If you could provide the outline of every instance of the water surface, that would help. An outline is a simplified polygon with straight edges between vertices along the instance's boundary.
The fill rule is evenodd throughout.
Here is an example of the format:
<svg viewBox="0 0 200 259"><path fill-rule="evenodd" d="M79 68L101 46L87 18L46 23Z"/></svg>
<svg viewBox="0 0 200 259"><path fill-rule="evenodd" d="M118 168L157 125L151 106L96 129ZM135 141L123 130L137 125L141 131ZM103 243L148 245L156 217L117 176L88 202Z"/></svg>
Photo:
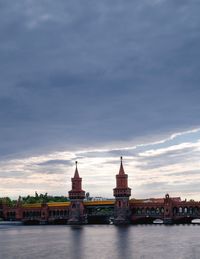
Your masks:
<svg viewBox="0 0 200 259"><path fill-rule="evenodd" d="M88 225L79 227L67 226L60 226L0 226L0 259L22 259L43 258L54 259L58 258L75 259L138 259L136 258L147 259L196 259L200 259L200 226L196 225L179 225L175 226L153 225L142 225L123 227L118 227L111 225Z"/></svg>

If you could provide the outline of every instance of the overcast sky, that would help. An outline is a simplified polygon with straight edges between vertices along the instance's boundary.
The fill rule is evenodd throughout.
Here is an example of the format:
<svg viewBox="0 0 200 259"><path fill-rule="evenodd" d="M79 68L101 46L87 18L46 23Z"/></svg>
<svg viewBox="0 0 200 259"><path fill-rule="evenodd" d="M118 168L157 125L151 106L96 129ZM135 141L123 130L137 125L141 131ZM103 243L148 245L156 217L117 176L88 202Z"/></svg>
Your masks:
<svg viewBox="0 0 200 259"><path fill-rule="evenodd" d="M172 195L200 199L200 84L200 17L200 0L123 0L97 1L44 0L38 1L30 0L0 1L0 196L16 197L20 195L32 194L36 191L57 195L67 195L70 188L70 179L74 172L74 160L79 160L79 171L83 179L83 188L93 196L99 195L112 197L112 189L115 185L115 175L119 169L119 156L124 155L125 170L129 175L129 184L132 189L132 196L137 198L150 197L163 197L166 191Z"/></svg>

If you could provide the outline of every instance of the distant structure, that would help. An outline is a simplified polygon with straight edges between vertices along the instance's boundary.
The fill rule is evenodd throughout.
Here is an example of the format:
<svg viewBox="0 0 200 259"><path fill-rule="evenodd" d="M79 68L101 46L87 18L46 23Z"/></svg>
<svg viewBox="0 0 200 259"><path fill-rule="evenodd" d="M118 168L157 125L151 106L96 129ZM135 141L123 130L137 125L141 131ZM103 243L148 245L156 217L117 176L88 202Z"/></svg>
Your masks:
<svg viewBox="0 0 200 259"><path fill-rule="evenodd" d="M131 190L128 186L128 176L124 170L122 156L121 159L119 172L116 176L116 186L113 190L114 199L107 200L99 198L93 199L89 199L89 194L87 194L85 199L85 192L82 188L82 178L80 178L77 166L77 161L75 164L75 171L74 176L71 180L72 184L72 188L69 192L69 202L47 202L31 204L23 204L23 203L20 197L15 206L12 206L7 203L5 199L0 199L0 219L14 221L16 220L21 221L25 224L71 224L75 225L80 224L113 224L117 225L126 224L151 223L155 221L165 223L163 224L184 223L191 223L193 220L200 219L200 202L190 201L182 201L180 197L171 197L167 193L164 198L136 199L129 199L131 195Z"/></svg>

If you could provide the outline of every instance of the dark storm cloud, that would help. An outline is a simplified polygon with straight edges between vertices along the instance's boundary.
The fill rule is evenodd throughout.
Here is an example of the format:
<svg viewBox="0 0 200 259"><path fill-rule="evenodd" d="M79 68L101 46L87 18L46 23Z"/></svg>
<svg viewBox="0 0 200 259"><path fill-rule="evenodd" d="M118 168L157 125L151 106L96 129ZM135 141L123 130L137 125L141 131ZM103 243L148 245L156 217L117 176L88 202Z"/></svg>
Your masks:
<svg viewBox="0 0 200 259"><path fill-rule="evenodd" d="M140 137L147 137L158 134L164 134L199 125L199 99L200 95L199 80L199 71L200 67L199 54L200 34L199 1L180 1L176 0L160 1L101 1L97 2L85 1L32 1L18 0L0 2L0 33L1 37L0 48L0 125L1 129L0 140L0 154L5 155L23 151L25 153L35 149L39 151L72 148L78 148L82 146L100 145L109 142L135 140Z"/></svg>

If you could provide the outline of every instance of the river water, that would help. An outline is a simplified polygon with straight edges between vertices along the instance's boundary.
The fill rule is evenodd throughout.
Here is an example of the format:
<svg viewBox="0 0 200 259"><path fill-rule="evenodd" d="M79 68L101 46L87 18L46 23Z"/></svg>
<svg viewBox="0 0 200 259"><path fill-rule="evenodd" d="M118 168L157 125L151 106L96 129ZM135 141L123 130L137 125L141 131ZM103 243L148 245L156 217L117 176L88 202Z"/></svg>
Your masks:
<svg viewBox="0 0 200 259"><path fill-rule="evenodd" d="M172 226L156 225L142 225L122 227L117 227L113 225L87 225L78 227L57 225L49 226L5 226L0 225L0 259L30 259L34 258L63 259L127 259L155 259L200 259L200 226L196 225L176 225Z"/></svg>

